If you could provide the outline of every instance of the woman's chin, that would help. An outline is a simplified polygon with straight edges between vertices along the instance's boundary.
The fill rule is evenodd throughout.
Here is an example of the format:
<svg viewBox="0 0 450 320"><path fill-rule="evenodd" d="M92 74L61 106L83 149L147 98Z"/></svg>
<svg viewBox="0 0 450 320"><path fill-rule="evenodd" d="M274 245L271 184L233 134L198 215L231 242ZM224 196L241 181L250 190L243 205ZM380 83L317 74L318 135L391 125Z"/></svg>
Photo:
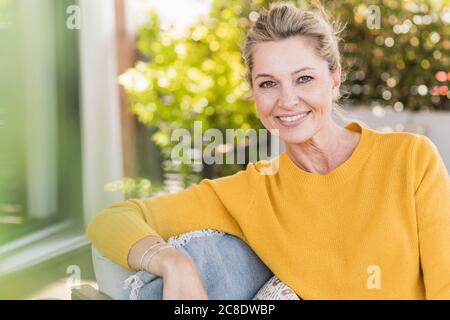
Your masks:
<svg viewBox="0 0 450 320"><path fill-rule="evenodd" d="M283 142L285 145L292 144L292 145L299 144L306 142L306 141L310 139L306 138L292 137L289 137L285 138L281 137L280 138Z"/></svg>
<svg viewBox="0 0 450 320"><path fill-rule="evenodd" d="M314 130L310 128L305 127L289 128L285 128L279 125L273 125L272 122L269 130L273 135L278 136L280 140L287 144L298 144L303 143L309 140L314 135ZM267 130L268 126L265 126Z"/></svg>
<svg viewBox="0 0 450 320"><path fill-rule="evenodd" d="M280 130L279 138L286 144L299 144L303 143L307 141L311 138L312 135L306 132L291 132L287 133Z"/></svg>

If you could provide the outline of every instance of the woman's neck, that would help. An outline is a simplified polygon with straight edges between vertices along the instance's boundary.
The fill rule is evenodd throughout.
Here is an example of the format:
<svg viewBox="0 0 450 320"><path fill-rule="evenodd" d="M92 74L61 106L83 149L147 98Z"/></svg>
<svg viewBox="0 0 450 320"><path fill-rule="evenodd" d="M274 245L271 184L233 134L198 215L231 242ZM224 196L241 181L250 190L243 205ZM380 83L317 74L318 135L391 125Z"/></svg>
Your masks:
<svg viewBox="0 0 450 320"><path fill-rule="evenodd" d="M310 139L302 143L286 145L286 152L295 164L302 169L308 172L322 174L326 174L339 166L347 160L351 155L353 151L358 144L360 137L360 133L354 132L345 128L338 126L335 122L331 121L326 125Z"/></svg>

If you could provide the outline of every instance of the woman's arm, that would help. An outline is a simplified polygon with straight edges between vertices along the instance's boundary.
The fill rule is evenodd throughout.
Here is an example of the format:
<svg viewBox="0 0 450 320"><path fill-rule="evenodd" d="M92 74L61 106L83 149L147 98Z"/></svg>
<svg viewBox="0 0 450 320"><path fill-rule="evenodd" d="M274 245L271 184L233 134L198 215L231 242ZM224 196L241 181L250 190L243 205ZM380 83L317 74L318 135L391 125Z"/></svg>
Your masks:
<svg viewBox="0 0 450 320"><path fill-rule="evenodd" d="M250 164L246 170L231 176L213 180L205 179L180 192L141 200L134 199L111 204L103 210L92 220L87 229L87 235L97 249L114 262L126 268L137 269L134 252L137 256L144 249L131 249L141 241L151 236L166 241L170 236L177 235L191 231L211 228L231 234L245 240L239 221L246 215L259 180L259 175ZM143 241L146 248L157 239ZM163 256L169 254L164 250L157 254ZM158 265L156 272L162 272L162 266Z"/></svg>
<svg viewBox="0 0 450 320"><path fill-rule="evenodd" d="M424 136L418 136L417 140L413 149L412 158L414 189L419 242L420 259L425 285L427 299L450 299L450 179L448 173L436 147L429 139Z"/></svg>

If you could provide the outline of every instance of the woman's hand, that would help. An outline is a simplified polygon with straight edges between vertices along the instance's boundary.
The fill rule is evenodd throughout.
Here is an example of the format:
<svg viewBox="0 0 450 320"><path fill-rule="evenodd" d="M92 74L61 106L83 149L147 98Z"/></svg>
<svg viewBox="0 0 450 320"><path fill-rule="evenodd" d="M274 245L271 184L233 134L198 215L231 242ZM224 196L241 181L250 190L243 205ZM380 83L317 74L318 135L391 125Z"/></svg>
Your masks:
<svg viewBox="0 0 450 320"><path fill-rule="evenodd" d="M149 236L137 242L130 251L128 258L129 265L137 271L142 267L148 272L159 276L163 278L163 300L207 300L208 298L201 279L194 262L192 258L172 247L164 248L166 242L159 237ZM151 252L147 251L154 246Z"/></svg>
<svg viewBox="0 0 450 320"><path fill-rule="evenodd" d="M172 263L166 265L163 274L163 300L209 300L202 281L195 265L191 258L182 254L180 254L177 259L171 259Z"/></svg>

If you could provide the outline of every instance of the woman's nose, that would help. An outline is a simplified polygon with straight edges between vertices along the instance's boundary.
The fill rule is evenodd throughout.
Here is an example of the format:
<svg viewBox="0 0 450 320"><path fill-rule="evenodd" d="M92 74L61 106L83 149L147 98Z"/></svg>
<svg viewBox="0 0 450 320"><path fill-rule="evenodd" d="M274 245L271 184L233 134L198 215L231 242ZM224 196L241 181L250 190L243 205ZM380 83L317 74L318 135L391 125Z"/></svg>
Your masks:
<svg viewBox="0 0 450 320"><path fill-rule="evenodd" d="M296 93L296 92L292 86L286 85L287 86L282 86L280 92L278 102L278 106L283 108L290 109L299 104L299 99Z"/></svg>

